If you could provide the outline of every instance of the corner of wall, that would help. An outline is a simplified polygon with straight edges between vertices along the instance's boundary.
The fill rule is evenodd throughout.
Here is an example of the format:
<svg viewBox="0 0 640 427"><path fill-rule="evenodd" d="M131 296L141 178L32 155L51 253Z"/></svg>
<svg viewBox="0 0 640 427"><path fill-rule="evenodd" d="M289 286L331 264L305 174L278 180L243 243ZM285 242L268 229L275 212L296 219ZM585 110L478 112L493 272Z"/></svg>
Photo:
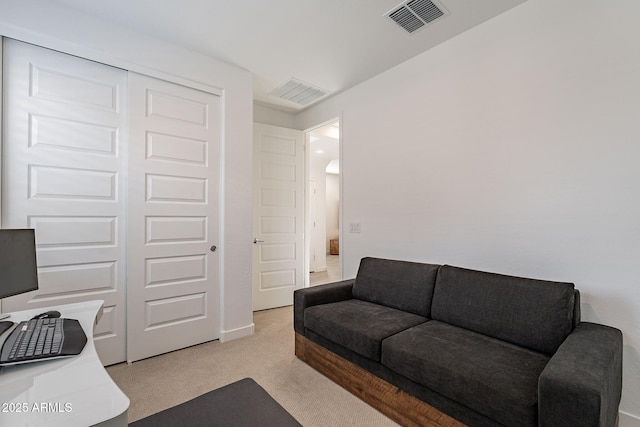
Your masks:
<svg viewBox="0 0 640 427"><path fill-rule="evenodd" d="M244 337L253 335L255 330L255 325L256 324L252 323L244 327L239 328L227 331L221 329L219 342L223 343Z"/></svg>
<svg viewBox="0 0 640 427"><path fill-rule="evenodd" d="M619 420L618 427L640 427L640 418L637 417L625 412L621 411L619 413Z"/></svg>

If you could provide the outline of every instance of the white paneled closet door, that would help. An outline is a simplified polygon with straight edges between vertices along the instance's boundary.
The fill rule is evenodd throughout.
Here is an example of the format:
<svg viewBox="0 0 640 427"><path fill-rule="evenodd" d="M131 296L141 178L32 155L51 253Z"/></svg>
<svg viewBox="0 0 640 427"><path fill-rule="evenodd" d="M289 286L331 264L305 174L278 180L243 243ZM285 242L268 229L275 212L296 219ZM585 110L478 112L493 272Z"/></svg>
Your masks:
<svg viewBox="0 0 640 427"><path fill-rule="evenodd" d="M128 362L219 338L219 251L215 250L219 242L219 201L221 113L221 101L219 96L136 74L129 73L129 93L130 101L129 168L128 303Z"/></svg>
<svg viewBox="0 0 640 427"><path fill-rule="evenodd" d="M40 290L2 300L4 312L98 299L105 300L105 311L95 330L95 344L104 365L132 361L219 338L219 251L211 251L219 242L219 210L221 97L13 40L6 40L4 47L3 94L4 133L2 167L2 228L35 228L38 255Z"/></svg>
<svg viewBox="0 0 640 427"><path fill-rule="evenodd" d="M4 53L4 127L2 181L3 228L34 228L36 232L37 253L39 269L39 290L3 300L3 311L11 311L98 299L105 300L104 313L95 330L95 344L104 365L125 361L126 350L125 325L125 281L126 171L127 75L126 71L5 38Z"/></svg>

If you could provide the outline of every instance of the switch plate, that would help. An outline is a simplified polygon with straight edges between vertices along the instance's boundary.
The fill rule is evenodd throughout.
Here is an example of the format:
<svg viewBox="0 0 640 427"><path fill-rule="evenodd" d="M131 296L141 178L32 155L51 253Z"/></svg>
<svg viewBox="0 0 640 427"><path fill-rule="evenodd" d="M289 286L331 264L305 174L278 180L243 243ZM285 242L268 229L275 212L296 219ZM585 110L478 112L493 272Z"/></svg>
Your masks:
<svg viewBox="0 0 640 427"><path fill-rule="evenodd" d="M350 222L348 225L348 229L350 233L360 233L361 231L361 226L360 222Z"/></svg>

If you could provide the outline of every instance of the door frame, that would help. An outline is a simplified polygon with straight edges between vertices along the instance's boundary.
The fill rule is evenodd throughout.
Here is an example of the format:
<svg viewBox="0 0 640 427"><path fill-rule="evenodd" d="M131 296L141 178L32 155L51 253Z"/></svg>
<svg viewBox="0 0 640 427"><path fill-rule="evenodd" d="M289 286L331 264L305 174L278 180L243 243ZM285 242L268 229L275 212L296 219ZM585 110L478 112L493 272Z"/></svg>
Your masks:
<svg viewBox="0 0 640 427"><path fill-rule="evenodd" d="M310 165L311 147L310 134L317 129L336 122L339 122L339 158L340 162L339 179L339 214L338 212L340 250L339 251L339 272L340 280L344 279L343 258L343 223L343 156L343 115L342 110L338 115L303 130L304 134L305 154L305 187L308 192L310 181ZM311 239L307 238L313 231L310 214L310 198L307 193L305 196L305 228L304 269L305 273L304 280L304 287L310 287L310 270Z"/></svg>

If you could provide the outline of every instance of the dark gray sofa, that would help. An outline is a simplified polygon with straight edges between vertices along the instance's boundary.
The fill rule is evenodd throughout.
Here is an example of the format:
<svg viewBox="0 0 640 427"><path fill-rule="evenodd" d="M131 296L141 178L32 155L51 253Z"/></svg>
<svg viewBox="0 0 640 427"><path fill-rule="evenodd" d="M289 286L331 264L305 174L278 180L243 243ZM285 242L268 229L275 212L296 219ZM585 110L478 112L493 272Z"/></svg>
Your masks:
<svg viewBox="0 0 640 427"><path fill-rule="evenodd" d="M345 386L351 381L361 381L365 370L374 379L392 385L401 391L392 395L409 395L464 424L474 426L615 426L622 387L622 333L616 328L580 321L579 294L573 284L521 278L454 267L374 258L363 258L355 279L298 290L294 295L294 327L296 335L296 355L309 363L317 359L303 343L312 342L315 349L321 349L364 370L356 375L333 359L324 374ZM388 410L380 409L401 423L419 425L428 422L403 419L401 409L387 402ZM361 396L368 394L361 382L349 390ZM372 404L389 399L388 395L368 400Z"/></svg>

